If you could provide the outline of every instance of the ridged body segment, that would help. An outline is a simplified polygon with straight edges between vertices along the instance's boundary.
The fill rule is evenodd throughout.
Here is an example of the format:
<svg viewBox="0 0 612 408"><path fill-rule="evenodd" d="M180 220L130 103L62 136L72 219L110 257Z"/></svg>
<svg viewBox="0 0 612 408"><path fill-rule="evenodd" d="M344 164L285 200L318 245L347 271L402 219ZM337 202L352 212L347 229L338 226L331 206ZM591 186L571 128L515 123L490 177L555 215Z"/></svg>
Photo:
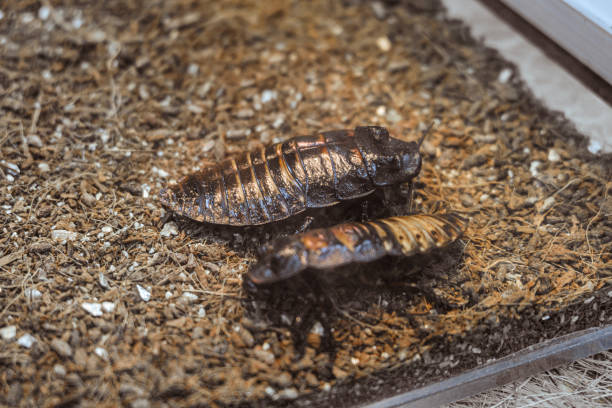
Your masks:
<svg viewBox="0 0 612 408"><path fill-rule="evenodd" d="M454 213L446 214L418 214L388 218L362 223L344 223L325 229L316 229L274 242L261 257L259 262L249 271L249 278L256 284L265 284L288 278L307 268L325 270L351 263L371 262L386 255L405 256L428 252L433 249L443 247L457 240L467 228L467 220Z"/></svg>
<svg viewBox="0 0 612 408"><path fill-rule="evenodd" d="M160 191L161 202L180 214L198 221L220 224L239 225L256 225L281 220L302 212L308 208L331 206L342 200L355 198L372 193L375 187L369 174L362 150L372 150L372 144L364 137L355 137L354 130L340 130L299 137L266 147L260 147L250 152L245 152L234 158L228 159L183 178L175 185Z"/></svg>
<svg viewBox="0 0 612 408"><path fill-rule="evenodd" d="M323 269L353 262L368 262L379 258L385 255L397 255L409 256L445 246L459 238L466 226L465 220L454 214L440 215L414 214L414 215L394 217L363 223L344 223L329 228L310 231L296 236L304 245L308 253L308 266L317 269ZM314 246L311 242L318 242Z"/></svg>

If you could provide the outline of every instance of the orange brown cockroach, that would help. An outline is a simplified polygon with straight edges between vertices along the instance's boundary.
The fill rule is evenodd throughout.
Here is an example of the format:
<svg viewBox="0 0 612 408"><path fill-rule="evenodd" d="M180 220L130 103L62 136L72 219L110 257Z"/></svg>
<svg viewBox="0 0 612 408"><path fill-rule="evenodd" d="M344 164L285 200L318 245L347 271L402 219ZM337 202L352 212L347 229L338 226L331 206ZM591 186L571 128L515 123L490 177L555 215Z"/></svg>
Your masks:
<svg viewBox="0 0 612 408"><path fill-rule="evenodd" d="M325 271L347 264L371 262L387 255L398 256L408 256L443 247L457 240L467 228L467 220L454 213L445 214L418 214L386 218L362 223L349 222L322 229L316 229L288 237L282 237L263 247L260 259L248 272L248 280L257 286L274 283L294 276L306 269Z"/></svg>
<svg viewBox="0 0 612 408"><path fill-rule="evenodd" d="M182 178L177 184L164 189L160 193L160 201L177 213L195 220L209 223L239 226L264 224L285 219L311 208L325 207L371 194L378 188L412 181L421 170L420 142L407 142L391 137L384 127L366 126L348 130L328 131L309 136L298 136L283 142L245 152L234 158L230 158Z"/></svg>

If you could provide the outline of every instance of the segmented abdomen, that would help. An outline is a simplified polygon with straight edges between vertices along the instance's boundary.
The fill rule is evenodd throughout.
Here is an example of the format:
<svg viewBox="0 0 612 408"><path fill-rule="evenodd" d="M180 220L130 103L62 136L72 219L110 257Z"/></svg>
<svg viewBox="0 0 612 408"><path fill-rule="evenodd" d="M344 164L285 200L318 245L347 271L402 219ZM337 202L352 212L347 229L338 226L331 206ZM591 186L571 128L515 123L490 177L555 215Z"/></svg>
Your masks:
<svg viewBox="0 0 612 408"><path fill-rule="evenodd" d="M363 223L345 223L322 230L315 230L303 234L300 238L308 253L308 266L319 269L327 268L353 262L369 262L386 255L399 255L408 256L418 253L424 253L430 250L448 245L461 236L467 225L467 221L455 214L435 215L419 214L387 218Z"/></svg>
<svg viewBox="0 0 612 408"><path fill-rule="evenodd" d="M343 199L359 197L374 190L369 180L363 158L353 138L353 131L333 131L311 136L298 137L265 148L261 147L251 152L246 152L234 159L227 159L216 165L185 177L176 185L160 191L161 202L179 213L196 220L212 223L235 225L257 225L284 219L303 211L307 208L329 206Z"/></svg>

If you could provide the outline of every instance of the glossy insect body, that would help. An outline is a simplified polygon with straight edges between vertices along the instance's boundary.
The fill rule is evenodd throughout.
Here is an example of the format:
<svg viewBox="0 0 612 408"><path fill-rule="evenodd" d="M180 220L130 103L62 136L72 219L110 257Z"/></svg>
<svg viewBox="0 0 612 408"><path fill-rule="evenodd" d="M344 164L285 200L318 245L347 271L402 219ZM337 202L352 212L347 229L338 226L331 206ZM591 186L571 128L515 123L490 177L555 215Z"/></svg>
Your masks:
<svg viewBox="0 0 612 408"><path fill-rule="evenodd" d="M296 137L285 142L246 152L234 159L229 159L185 177L177 184L161 191L160 196L162 203L180 214L195 220L218 224L238 225L257 225L284 219L310 208L330 206L344 200L356 198L372 193L375 188L412 180L420 172L421 160L417 143L403 141L390 137L386 128L370 126L347 130L331 131L309 136Z"/></svg>
<svg viewBox="0 0 612 408"><path fill-rule="evenodd" d="M286 279L308 268L327 270L343 265L356 262L370 262L387 255L399 255L408 256L448 245L460 237L467 227L467 221L456 214L432 215L420 214L388 218L362 223L344 223L325 229L317 229L285 238L278 239L264 249L260 260L248 271L248 278L256 285L267 284Z"/></svg>

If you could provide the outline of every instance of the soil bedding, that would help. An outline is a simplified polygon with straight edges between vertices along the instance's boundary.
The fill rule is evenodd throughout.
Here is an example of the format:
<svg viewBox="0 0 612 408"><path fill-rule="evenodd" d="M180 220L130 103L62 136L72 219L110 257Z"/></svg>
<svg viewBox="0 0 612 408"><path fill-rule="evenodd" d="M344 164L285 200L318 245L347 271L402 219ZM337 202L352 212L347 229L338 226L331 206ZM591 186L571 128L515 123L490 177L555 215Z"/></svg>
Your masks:
<svg viewBox="0 0 612 408"><path fill-rule="evenodd" d="M562 116L544 109L524 86L514 67L472 38L462 22L448 20L439 4L426 1L376 2L206 1L137 2L7 1L0 8L0 356L0 403L12 406L84 406L329 405L353 405L448 377L546 338L611 322L612 244L610 157L591 156L584 140ZM452 208L471 220L463 240L444 250L407 259L389 258L370 264L349 266L324 276L313 272L253 293L241 283L259 245L280 234L291 234L304 222L300 217L265 227L227 228L194 222L168 213L157 201L158 190L185 174L243 150L298 135L368 124L387 126L394 136L412 141L432 122L435 127L423 144L424 164L410 205L406 186L369 198L366 210L359 200L307 214L314 217L313 228L361 218Z"/></svg>

